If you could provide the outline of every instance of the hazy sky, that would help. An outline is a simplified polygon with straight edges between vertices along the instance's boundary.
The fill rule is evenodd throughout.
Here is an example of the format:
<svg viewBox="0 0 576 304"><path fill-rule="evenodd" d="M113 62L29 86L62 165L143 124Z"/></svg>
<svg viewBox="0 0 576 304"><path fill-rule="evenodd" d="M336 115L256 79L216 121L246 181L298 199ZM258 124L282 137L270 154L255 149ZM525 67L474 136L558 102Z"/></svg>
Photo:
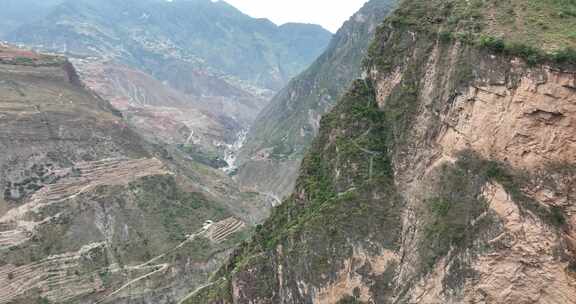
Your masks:
<svg viewBox="0 0 576 304"><path fill-rule="evenodd" d="M265 17L280 25L287 22L298 22L319 24L331 31L334 32L353 14L360 9L367 0L224 0L250 16L259 18Z"/></svg>

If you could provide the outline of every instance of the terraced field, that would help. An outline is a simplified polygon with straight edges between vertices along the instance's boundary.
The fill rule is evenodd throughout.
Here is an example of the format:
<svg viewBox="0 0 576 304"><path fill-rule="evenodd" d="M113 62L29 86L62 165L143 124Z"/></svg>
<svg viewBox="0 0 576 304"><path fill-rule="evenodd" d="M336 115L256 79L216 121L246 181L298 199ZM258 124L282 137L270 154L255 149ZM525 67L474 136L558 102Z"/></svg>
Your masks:
<svg viewBox="0 0 576 304"><path fill-rule="evenodd" d="M208 238L212 241L217 243L221 242L225 240L234 233L240 230L245 227L245 223L233 217L231 217L222 221L212 224L208 229L206 234Z"/></svg>
<svg viewBox="0 0 576 304"><path fill-rule="evenodd" d="M28 201L20 206L9 211L0 218L0 250L16 246L32 238L35 234L36 229L43 224L55 219L57 215L37 220L31 220L31 214L41 213L42 209L71 200L82 194L93 190L100 186L125 185L142 177L156 175L166 175L171 173L165 169L163 164L157 159L144 159L131 160L127 159L109 159L90 162L82 162L71 168L62 170L54 173L66 177L53 184L46 185L32 196Z"/></svg>
<svg viewBox="0 0 576 304"><path fill-rule="evenodd" d="M52 256L33 263L21 265L7 264L0 267L0 304L13 302L32 293L51 302L60 303L81 299L86 296L93 298L90 303L107 303L124 294L132 288L137 288L150 278L163 274L173 266L167 261L198 237L204 237L219 244L246 226L244 222L233 217L230 217L218 222L208 224L195 233L188 235L182 243L138 265L125 265L121 267L109 260L110 250L108 240L83 246L81 250ZM60 177L56 183L45 185L20 206L9 211L0 218L0 250L12 250L29 243L44 229L59 218L60 212L54 214L54 210L61 210L62 206L72 203L84 194L93 193L101 186L127 185L146 176L172 175L159 160L152 158L133 159L112 158L102 160L76 163L73 167L52 172ZM102 226L107 226L105 216L99 220ZM87 271L86 264L98 265Z"/></svg>
<svg viewBox="0 0 576 304"><path fill-rule="evenodd" d="M60 255L51 256L41 261L31 264L19 266L8 264L0 267L0 303L14 303L13 300L18 298L27 293L33 291L37 292L40 291L41 297L52 302L64 302L72 300L80 295L96 292L102 289L102 282L98 272L81 275L79 271L81 266L79 260L86 258L90 258L90 255L104 246L104 243L96 243L85 246L78 252L68 253Z"/></svg>

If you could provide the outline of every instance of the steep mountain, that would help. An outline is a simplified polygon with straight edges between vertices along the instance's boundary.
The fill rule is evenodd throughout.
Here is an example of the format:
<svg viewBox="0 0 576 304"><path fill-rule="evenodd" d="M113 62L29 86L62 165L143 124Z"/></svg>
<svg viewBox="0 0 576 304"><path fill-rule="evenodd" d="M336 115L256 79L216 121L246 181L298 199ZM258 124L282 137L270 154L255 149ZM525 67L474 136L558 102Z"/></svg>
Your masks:
<svg viewBox="0 0 576 304"><path fill-rule="evenodd" d="M249 227L266 216L266 202L254 194L240 193L225 174L193 161L179 151L150 144L132 130L116 109L84 86L72 65L63 57L43 55L0 44L0 303L173 303L188 291L206 282L208 275L220 265L233 247L250 233Z"/></svg>
<svg viewBox="0 0 576 304"><path fill-rule="evenodd" d="M576 5L573 1L525 1L403 0L396 11L380 26L365 62L365 77L356 81L334 109L322 119L319 135L304 160L295 191L257 231L255 238L235 253L233 259L214 278L210 285L193 293L184 303L544 303L573 303L576 296L576 77L576 40L574 36Z"/></svg>
<svg viewBox="0 0 576 304"><path fill-rule="evenodd" d="M56 51L62 51L78 55L112 58L144 69L160 79L165 80L178 87L182 77L191 69L202 71L215 81L223 75L230 75L254 85L270 89L279 89L293 76L302 70L322 52L332 35L318 25L289 24L278 26L267 20L251 18L223 1L195 0L166 1L162 0L69 0L58 6L43 20L23 26L8 36L9 41L44 47ZM211 92L197 92L201 94L208 94Z"/></svg>
<svg viewBox="0 0 576 304"><path fill-rule="evenodd" d="M333 38L327 50L305 71L289 83L287 87L280 91L261 112L250 129L246 143L240 154L240 167L238 179L243 187L265 193L269 193L282 198L292 192L303 155L318 132L320 117L331 109L350 83L361 75L361 62L378 26L389 12L396 0L372 0L365 4L363 8L347 21Z"/></svg>

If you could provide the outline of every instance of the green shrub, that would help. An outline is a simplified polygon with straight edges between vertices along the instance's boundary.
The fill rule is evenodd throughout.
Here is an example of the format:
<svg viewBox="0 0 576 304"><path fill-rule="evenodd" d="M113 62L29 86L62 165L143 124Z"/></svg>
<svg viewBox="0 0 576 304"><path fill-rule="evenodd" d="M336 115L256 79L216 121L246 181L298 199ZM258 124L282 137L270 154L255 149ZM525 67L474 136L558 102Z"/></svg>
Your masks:
<svg viewBox="0 0 576 304"><path fill-rule="evenodd" d="M438 34L438 37L441 42L445 42L445 43L449 42L453 40L453 36L451 32L445 31L443 31Z"/></svg>
<svg viewBox="0 0 576 304"><path fill-rule="evenodd" d="M572 64L576 64L576 50L572 48L566 48L557 52L552 55L552 58L556 63L561 64L567 64L565 63Z"/></svg>
<svg viewBox="0 0 576 304"><path fill-rule="evenodd" d="M355 297L353 296L346 296L337 303L338 304L361 304L364 302L362 302Z"/></svg>
<svg viewBox="0 0 576 304"><path fill-rule="evenodd" d="M473 41L473 37L471 33L467 32L457 32L455 36L456 36L456 39L464 43L466 43L471 44Z"/></svg>
<svg viewBox="0 0 576 304"><path fill-rule="evenodd" d="M505 51L506 47L506 46L503 39L495 37L483 35L481 35L478 42L480 46L489 50L496 53L501 53Z"/></svg>
<svg viewBox="0 0 576 304"><path fill-rule="evenodd" d="M562 63L571 62L572 60L576 61L576 53L569 49L563 50L552 55L548 55L536 48L522 43L506 43L503 39L496 37L485 35L481 35L476 41L476 45L495 53L518 57L523 59L530 65L535 65L548 60L552 60L558 63Z"/></svg>
<svg viewBox="0 0 576 304"><path fill-rule="evenodd" d="M35 61L33 59L26 57L17 57L13 59L13 61L14 63L20 65L33 65Z"/></svg>
<svg viewBox="0 0 576 304"><path fill-rule="evenodd" d="M430 206L430 210L435 216L439 216L440 217L448 215L449 212L451 208L451 204L448 201L437 198L433 199L429 206Z"/></svg>
<svg viewBox="0 0 576 304"><path fill-rule="evenodd" d="M576 260L572 260L574 261L571 261L568 267L568 271L575 273L576 273Z"/></svg>
<svg viewBox="0 0 576 304"><path fill-rule="evenodd" d="M533 65L540 63L546 59L542 52L535 48L524 44L516 43L512 43L506 46L506 52L510 55L519 57L525 59L528 64Z"/></svg>
<svg viewBox="0 0 576 304"><path fill-rule="evenodd" d="M47 298L41 297L39 299L38 297L37 303L40 304L49 304L51 303Z"/></svg>
<svg viewBox="0 0 576 304"><path fill-rule="evenodd" d="M558 227L561 226L565 225L567 221L564 215L564 212L561 207L556 206L552 206L550 212L550 217L552 224L553 224Z"/></svg>

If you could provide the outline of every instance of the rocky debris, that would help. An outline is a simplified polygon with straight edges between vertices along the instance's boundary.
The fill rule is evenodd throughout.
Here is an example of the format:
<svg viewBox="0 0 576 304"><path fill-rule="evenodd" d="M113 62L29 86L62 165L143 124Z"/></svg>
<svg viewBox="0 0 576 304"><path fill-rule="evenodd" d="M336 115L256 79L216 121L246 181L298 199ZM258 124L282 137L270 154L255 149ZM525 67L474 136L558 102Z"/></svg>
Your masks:
<svg viewBox="0 0 576 304"><path fill-rule="evenodd" d="M474 263L472 267L477 273L477 279L471 280L466 287L465 301L479 301L499 303L572 303L576 297L576 280L565 273L569 263L559 262L553 258L556 245L560 242L559 236L551 229L542 224L532 213L523 214L501 185L490 184L485 187L484 194L491 208L500 218L504 224L504 232L489 242L497 244L504 249L494 254L481 255Z"/></svg>

